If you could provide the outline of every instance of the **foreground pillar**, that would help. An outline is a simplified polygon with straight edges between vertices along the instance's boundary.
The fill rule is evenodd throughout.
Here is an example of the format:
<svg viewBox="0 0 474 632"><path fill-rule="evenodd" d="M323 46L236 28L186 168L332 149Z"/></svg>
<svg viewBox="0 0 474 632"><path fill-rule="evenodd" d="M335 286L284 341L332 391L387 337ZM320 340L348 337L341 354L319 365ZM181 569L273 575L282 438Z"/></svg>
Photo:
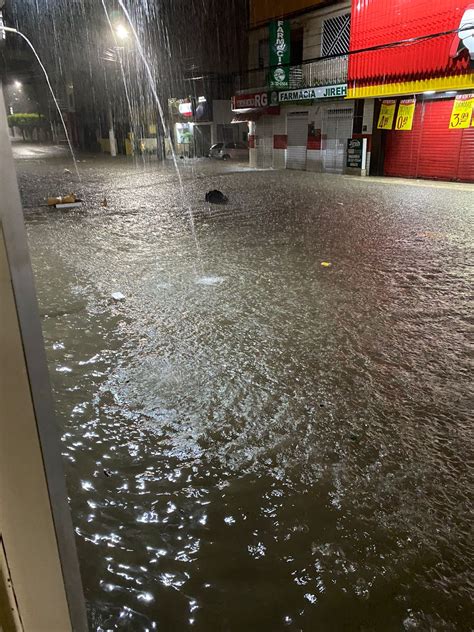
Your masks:
<svg viewBox="0 0 474 632"><path fill-rule="evenodd" d="M29 632L85 632L87 628L84 600L60 451L59 435L54 416L45 353L22 212L8 132L4 103L0 98L0 629Z"/></svg>

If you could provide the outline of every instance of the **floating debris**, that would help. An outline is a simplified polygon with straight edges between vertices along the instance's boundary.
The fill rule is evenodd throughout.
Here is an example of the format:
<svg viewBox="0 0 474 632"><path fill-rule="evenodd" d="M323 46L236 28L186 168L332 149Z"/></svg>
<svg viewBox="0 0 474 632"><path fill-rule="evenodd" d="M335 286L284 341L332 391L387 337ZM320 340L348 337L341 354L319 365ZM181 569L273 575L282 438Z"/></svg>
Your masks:
<svg viewBox="0 0 474 632"><path fill-rule="evenodd" d="M321 266L326 268L331 267L332 264L330 262L324 261L322 263L321 261Z"/></svg>
<svg viewBox="0 0 474 632"><path fill-rule="evenodd" d="M83 201L76 197L75 193L71 193L64 196L52 197L48 197L47 202L48 206L53 206L58 209L69 208L76 208L81 206Z"/></svg>
<svg viewBox="0 0 474 632"><path fill-rule="evenodd" d="M205 198L206 202L214 204L225 204L228 200L227 196L224 195L221 191L217 190L212 190L207 193L206 192Z"/></svg>
<svg viewBox="0 0 474 632"><path fill-rule="evenodd" d="M209 286L218 285L222 284L224 282L224 278L223 277L211 276L205 276L196 280L196 284L201 285Z"/></svg>
<svg viewBox="0 0 474 632"><path fill-rule="evenodd" d="M118 301L122 301L126 299L125 295L120 292L113 292L111 296L113 300Z"/></svg>

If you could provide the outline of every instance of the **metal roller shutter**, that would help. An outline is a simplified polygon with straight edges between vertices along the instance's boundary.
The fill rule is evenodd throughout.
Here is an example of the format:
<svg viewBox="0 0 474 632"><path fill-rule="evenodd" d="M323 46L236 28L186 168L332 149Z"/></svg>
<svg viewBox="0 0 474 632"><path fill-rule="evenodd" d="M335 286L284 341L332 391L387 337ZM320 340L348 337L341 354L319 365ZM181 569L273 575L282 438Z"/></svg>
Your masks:
<svg viewBox="0 0 474 632"><path fill-rule="evenodd" d="M462 138L457 175L458 180L468 182L474 182L474 126L471 122L471 127L462 131Z"/></svg>
<svg viewBox="0 0 474 632"><path fill-rule="evenodd" d="M258 168L263 168L267 169L272 167L273 153L273 121L272 117L264 116L257 122L256 133L257 165Z"/></svg>
<svg viewBox="0 0 474 632"><path fill-rule="evenodd" d="M324 140L323 169L325 172L336 173L342 173L344 169L346 147L348 139L352 137L353 123L353 107L335 107L333 105L323 111L323 127L322 132Z"/></svg>
<svg viewBox="0 0 474 632"><path fill-rule="evenodd" d="M289 113L287 116L287 127L288 141L286 167L287 169L306 170L308 129L308 112L299 112L297 113Z"/></svg>
<svg viewBox="0 0 474 632"><path fill-rule="evenodd" d="M388 131L387 136L384 170L385 175L391 176L453 180L474 181L474 127L461 130L449 130L449 123L453 105L453 99L418 102L416 108L412 131Z"/></svg>
<svg viewBox="0 0 474 632"><path fill-rule="evenodd" d="M388 132L385 154L384 171L385 175L390 175L402 177L416 177L417 171L420 141L421 137L423 108L417 106L415 110L412 129L411 131Z"/></svg>

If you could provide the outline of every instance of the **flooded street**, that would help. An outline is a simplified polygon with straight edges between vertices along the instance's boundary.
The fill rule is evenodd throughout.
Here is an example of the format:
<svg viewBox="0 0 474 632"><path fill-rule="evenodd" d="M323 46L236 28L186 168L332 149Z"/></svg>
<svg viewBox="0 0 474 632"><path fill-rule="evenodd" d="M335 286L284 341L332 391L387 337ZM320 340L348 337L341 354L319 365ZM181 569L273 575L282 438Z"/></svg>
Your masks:
<svg viewBox="0 0 474 632"><path fill-rule="evenodd" d="M230 162L182 161L184 201L173 169L155 164L85 157L79 164L84 184L78 186L64 170L71 162L53 153L16 156L54 393L91 630L306 631L467 631L472 626L472 471L471 367L467 332L471 325L473 188L467 185L391 182L289 171L253 171ZM86 201L82 210L58 211L42 207L44 197L74 190ZM205 192L216 187L229 197L228 205L209 207L204 201ZM197 246L188 219L192 210Z"/></svg>

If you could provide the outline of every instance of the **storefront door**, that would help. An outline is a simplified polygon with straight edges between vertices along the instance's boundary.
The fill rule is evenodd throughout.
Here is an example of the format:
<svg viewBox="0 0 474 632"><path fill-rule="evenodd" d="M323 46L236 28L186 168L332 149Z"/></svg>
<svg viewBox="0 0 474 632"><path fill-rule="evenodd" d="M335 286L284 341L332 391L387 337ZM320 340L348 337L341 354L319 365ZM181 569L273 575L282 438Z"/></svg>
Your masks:
<svg viewBox="0 0 474 632"><path fill-rule="evenodd" d="M261 168L268 169L272 167L273 159L273 121L271 117L267 116L263 116L257 123L256 130L257 168Z"/></svg>
<svg viewBox="0 0 474 632"><path fill-rule="evenodd" d="M442 99L417 102L412 131L387 131L385 153L384 174L390 176L455 180L474 182L474 127L456 130L448 129L453 106L453 99Z"/></svg>
<svg viewBox="0 0 474 632"><path fill-rule="evenodd" d="M287 169L306 170L308 130L308 112L298 112L287 114L287 126L288 142L286 164Z"/></svg>
<svg viewBox="0 0 474 632"><path fill-rule="evenodd" d="M327 106L323 113L323 125L322 129L323 141L323 171L333 173L342 173L344 169L347 140L352 137L353 121L353 107L336 107L332 103L331 106Z"/></svg>

